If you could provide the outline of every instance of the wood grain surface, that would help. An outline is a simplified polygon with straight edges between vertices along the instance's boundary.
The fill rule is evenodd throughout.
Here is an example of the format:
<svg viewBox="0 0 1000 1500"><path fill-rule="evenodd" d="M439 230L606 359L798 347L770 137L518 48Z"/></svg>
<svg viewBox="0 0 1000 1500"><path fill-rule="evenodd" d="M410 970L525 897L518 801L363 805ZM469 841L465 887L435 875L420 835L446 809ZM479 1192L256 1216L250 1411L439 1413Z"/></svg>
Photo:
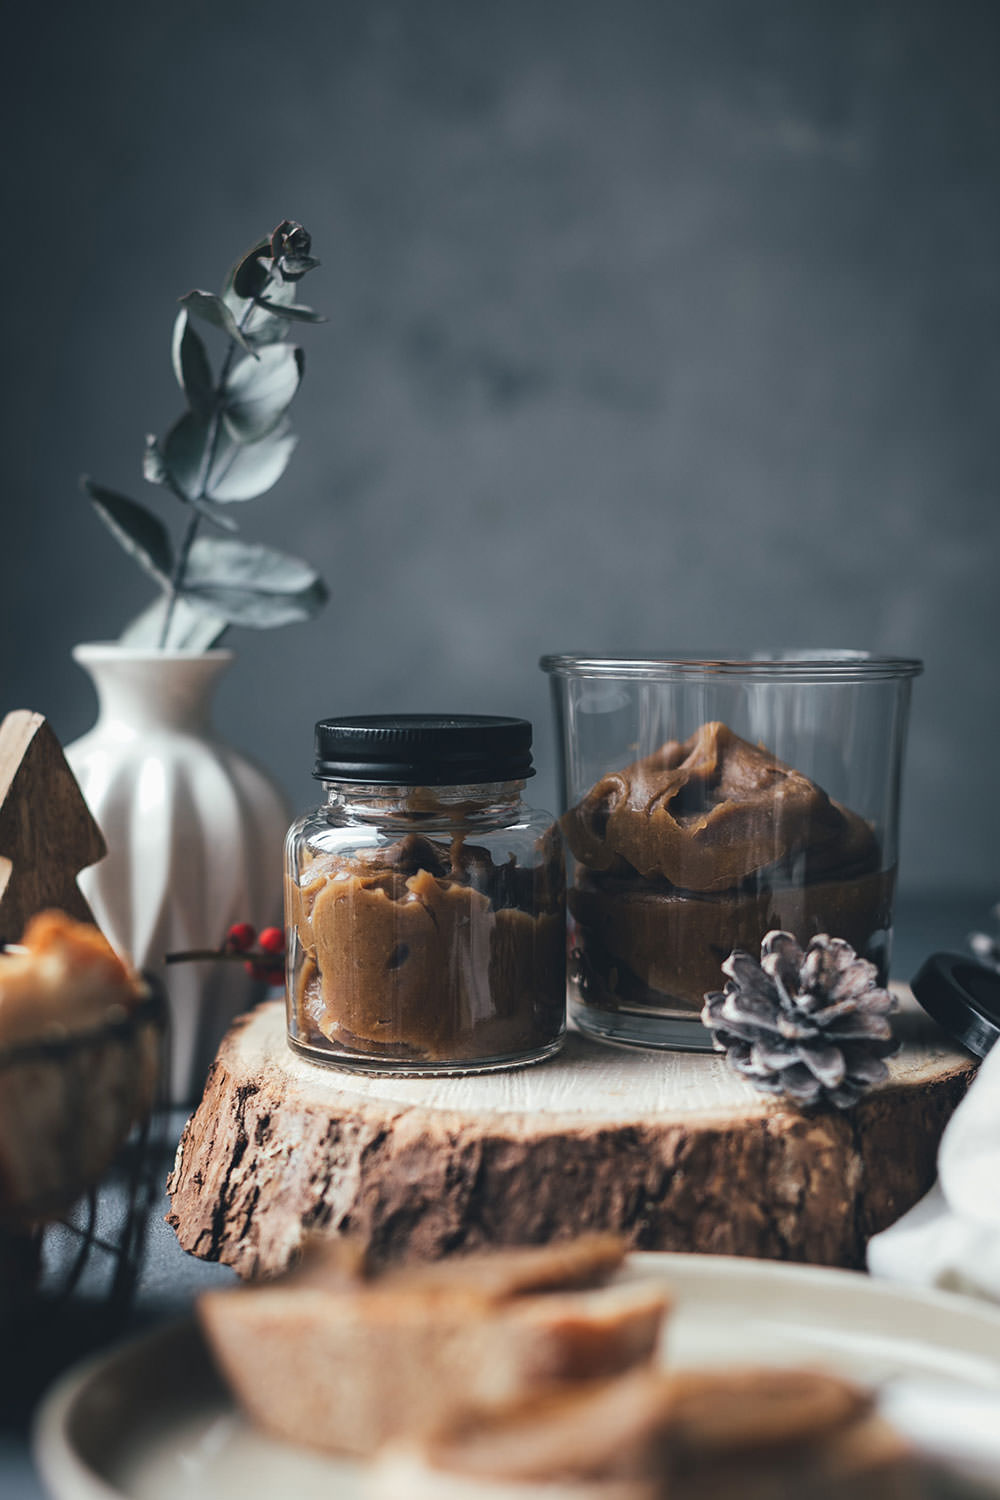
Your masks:
<svg viewBox="0 0 1000 1500"><path fill-rule="evenodd" d="M540 1242L595 1227L621 1231L635 1248L739 1254L849 1266L861 1264L867 1238L909 1208L933 1181L938 1140L976 1067L903 993L897 1026L905 1042L886 1083L848 1113L805 1114L754 1091L720 1056L606 1047L572 1032L560 1057L535 1068L467 1078L376 1078L322 1068L291 1052L285 1041L283 1004L273 1002L239 1019L223 1042L200 1105L186 1127L169 1182L172 1223L182 1246L197 1256L225 1261L246 1277L278 1273L293 1259L306 1235L315 1229L358 1236L378 1261L436 1257L486 1244Z"/></svg>

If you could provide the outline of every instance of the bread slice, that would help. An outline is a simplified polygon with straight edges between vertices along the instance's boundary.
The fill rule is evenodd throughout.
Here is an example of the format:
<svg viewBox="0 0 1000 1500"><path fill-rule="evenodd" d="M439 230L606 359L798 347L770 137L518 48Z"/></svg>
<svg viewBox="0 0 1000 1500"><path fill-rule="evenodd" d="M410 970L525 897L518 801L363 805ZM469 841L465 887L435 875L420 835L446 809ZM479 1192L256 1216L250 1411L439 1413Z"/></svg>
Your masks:
<svg viewBox="0 0 1000 1500"><path fill-rule="evenodd" d="M438 1432L389 1444L372 1469L370 1489L373 1500L597 1500L856 1500L906 1500L915 1495L914 1473L905 1445L873 1413L870 1397L837 1377L814 1371L754 1370L692 1374L642 1370L488 1412L463 1414Z"/></svg>
<svg viewBox="0 0 1000 1500"><path fill-rule="evenodd" d="M104 1174L135 1124L147 1118L152 1107L160 1062L160 1043L165 1022L164 1002L114 951L94 926L77 922L59 911L44 911L31 918L19 945L0 954L0 1225L17 1234L59 1216Z"/></svg>
<svg viewBox="0 0 1000 1500"><path fill-rule="evenodd" d="M489 1411L466 1411L435 1432L390 1443L372 1466L369 1488L374 1500L464 1500L470 1496L490 1500L656 1500L661 1496L658 1457L663 1425L663 1376L643 1369L608 1380L567 1387Z"/></svg>
<svg viewBox="0 0 1000 1500"><path fill-rule="evenodd" d="M315 1251L301 1268L274 1282L203 1294L198 1307L202 1327L221 1371L252 1420L276 1436L329 1451L366 1456L400 1433L434 1428L462 1408L508 1402L560 1384L610 1375L652 1360L670 1299L655 1281L600 1286L624 1259L624 1245L606 1236L592 1236L565 1245L496 1251L361 1279L346 1274L335 1252Z"/></svg>

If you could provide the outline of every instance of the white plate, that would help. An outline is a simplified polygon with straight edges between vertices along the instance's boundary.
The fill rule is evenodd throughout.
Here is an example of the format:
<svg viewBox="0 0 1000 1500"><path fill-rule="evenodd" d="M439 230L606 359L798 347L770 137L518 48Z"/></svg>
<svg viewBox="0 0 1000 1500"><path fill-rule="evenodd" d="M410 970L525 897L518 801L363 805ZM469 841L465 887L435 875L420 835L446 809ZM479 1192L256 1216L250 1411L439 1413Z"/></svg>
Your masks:
<svg viewBox="0 0 1000 1500"><path fill-rule="evenodd" d="M936 1452L963 1459L980 1474L1000 1475L1000 1310L951 1294L913 1291L850 1272L736 1258L649 1253L630 1256L625 1277L654 1276L667 1282L676 1299L665 1352L671 1364L768 1363L823 1365L880 1387L886 1414ZM36 1459L55 1500L268 1500L287 1495L304 1500L362 1500L364 1489L360 1466L280 1443L249 1429L218 1382L193 1323L172 1324L69 1372L43 1402L35 1433Z"/></svg>

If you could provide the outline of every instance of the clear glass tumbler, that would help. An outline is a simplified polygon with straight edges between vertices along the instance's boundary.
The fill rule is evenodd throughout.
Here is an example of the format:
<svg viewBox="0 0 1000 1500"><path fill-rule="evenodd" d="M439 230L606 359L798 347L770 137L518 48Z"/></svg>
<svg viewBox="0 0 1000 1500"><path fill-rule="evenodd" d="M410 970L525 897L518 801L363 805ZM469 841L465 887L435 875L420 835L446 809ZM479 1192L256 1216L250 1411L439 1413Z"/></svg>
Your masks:
<svg viewBox="0 0 1000 1500"><path fill-rule="evenodd" d="M549 673L561 751L563 829L572 859L569 894L570 1013L580 1028L605 1040L710 1051L710 1037L699 1019L705 993L722 987L721 962L737 947L756 953L768 930L787 929L804 944L819 931L843 938L888 976L897 857L900 786L912 678L922 672L922 662L847 650L710 659L690 657L634 659L575 655L545 655L540 664Z"/></svg>

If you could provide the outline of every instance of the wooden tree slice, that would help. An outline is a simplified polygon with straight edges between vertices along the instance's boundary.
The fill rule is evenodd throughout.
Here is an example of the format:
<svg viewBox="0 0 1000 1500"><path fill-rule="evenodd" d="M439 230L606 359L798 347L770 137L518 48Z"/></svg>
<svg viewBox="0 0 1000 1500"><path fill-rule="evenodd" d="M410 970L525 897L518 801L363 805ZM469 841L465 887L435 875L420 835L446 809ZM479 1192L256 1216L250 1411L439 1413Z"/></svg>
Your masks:
<svg viewBox="0 0 1000 1500"><path fill-rule="evenodd" d="M622 1232L635 1248L738 1254L846 1266L861 1265L866 1240L912 1206L934 1181L937 1146L945 1124L965 1092L976 1068L907 997L897 1024L906 1041L887 1082L846 1115L833 1112L807 1116L752 1089L719 1056L607 1048L571 1032L561 1057L535 1068L469 1078L369 1078L312 1065L286 1046L283 1005L274 1002L238 1019L222 1043L201 1103L186 1127L168 1185L172 1223L184 1250L232 1265L245 1278L282 1271L315 1228L357 1236L381 1263L407 1257L428 1259L489 1244L539 1242L597 1227Z"/></svg>

